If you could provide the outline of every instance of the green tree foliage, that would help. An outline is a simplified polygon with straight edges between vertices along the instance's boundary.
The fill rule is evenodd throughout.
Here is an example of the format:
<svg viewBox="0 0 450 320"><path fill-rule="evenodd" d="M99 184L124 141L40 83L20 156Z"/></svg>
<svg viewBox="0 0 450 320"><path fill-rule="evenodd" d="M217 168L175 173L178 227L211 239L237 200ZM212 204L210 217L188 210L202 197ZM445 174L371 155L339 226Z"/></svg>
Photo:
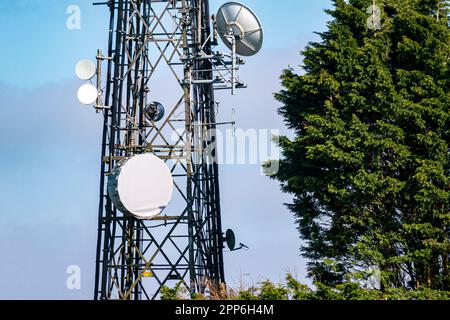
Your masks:
<svg viewBox="0 0 450 320"><path fill-rule="evenodd" d="M166 301L173 301L181 299L179 287L175 287L174 289L164 286L166 287L162 287L161 292L161 300Z"/></svg>
<svg viewBox="0 0 450 320"><path fill-rule="evenodd" d="M321 41L310 44L304 52L303 73L299 75L292 70L286 70L282 76L283 90L275 96L282 104L280 112L288 126L295 131L295 139L282 138L283 157L277 177L284 191L294 196L294 202L288 206L295 213L301 238L306 241L301 253L310 261L308 268L310 276L319 281L318 294L330 299L344 295L347 289L356 282L386 292L398 289L423 289L450 290L449 260L450 248L450 161L449 157L450 137L450 35L447 0L376 0L381 12L381 29L369 28L368 20L372 15L369 9L374 0L334 0L334 9L328 11L332 18L326 32L320 33Z"/></svg>
<svg viewBox="0 0 450 320"><path fill-rule="evenodd" d="M417 290L397 289L388 289L383 292L379 290L363 288L358 283L345 283L335 286L331 286L316 282L314 290L301 283L289 273L284 284L275 284L269 281L264 281L258 287L254 286L236 291L230 289L218 295L214 294L194 295L191 300L240 300L253 301L260 300L264 301L293 300L307 300L311 301L318 300L450 300L450 292L446 291L429 289L425 288ZM185 300L190 298L187 292L183 290L181 286L177 286L175 289L163 288L161 296L161 300Z"/></svg>

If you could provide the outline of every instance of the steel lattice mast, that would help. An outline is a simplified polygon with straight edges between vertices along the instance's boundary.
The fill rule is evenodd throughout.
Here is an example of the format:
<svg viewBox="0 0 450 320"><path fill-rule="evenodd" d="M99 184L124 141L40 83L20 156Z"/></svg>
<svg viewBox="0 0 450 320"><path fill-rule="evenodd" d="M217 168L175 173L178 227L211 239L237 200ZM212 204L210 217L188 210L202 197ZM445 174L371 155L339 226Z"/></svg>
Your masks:
<svg viewBox="0 0 450 320"><path fill-rule="evenodd" d="M218 165L213 160L215 149L214 133L216 128L214 90L229 88L229 83L223 80L217 81L216 71L228 69L221 56L213 53L211 47L214 41L211 24L208 0L112 0L107 3L110 10L109 42L107 55L98 54L99 68L103 60L107 60L106 80L101 103L106 108L98 108L104 115L100 192L98 241L95 286L95 299L155 299L163 285L173 286L181 282L192 292L201 292L205 290L204 282L206 278L217 284L225 283L223 257L223 237L221 221ZM149 221L139 220L123 214L116 209L107 195L107 184L108 176L119 161L141 153L152 153L166 161L172 171L178 193L175 198L184 205L174 208L169 208L159 217ZM166 107L167 117L161 122L156 123L147 121L144 113L152 92L151 82L157 72L164 65L168 77L172 77L178 84L178 91L159 93L179 97L175 105Z"/></svg>

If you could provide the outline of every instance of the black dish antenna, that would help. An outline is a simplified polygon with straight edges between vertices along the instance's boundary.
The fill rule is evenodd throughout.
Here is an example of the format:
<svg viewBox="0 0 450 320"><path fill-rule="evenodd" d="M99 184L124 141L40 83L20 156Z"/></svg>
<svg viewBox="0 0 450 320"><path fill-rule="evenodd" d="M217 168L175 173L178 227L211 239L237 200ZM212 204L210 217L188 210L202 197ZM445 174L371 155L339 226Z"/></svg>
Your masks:
<svg viewBox="0 0 450 320"><path fill-rule="evenodd" d="M241 243L240 242L239 247L236 247L236 237L234 231L230 229L229 228L226 232L225 237L225 241L229 250L232 251L236 251L244 249L249 249L248 246L245 245Z"/></svg>

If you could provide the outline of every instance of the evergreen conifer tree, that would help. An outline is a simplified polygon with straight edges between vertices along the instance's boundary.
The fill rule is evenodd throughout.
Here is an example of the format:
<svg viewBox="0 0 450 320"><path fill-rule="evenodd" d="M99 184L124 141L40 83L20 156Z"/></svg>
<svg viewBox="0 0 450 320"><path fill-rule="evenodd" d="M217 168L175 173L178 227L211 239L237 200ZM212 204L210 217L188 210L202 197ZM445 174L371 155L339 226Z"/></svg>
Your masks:
<svg viewBox="0 0 450 320"><path fill-rule="evenodd" d="M334 9L328 11L332 18L326 32L320 33L321 41L310 44L304 51L303 74L296 74L291 68L282 75L283 90L275 96L282 105L280 112L289 128L295 131L295 139L282 138L283 159L277 177L286 193L294 194L294 201L289 206L296 216L300 234L305 243L301 252L309 261L309 274L316 280L331 286L355 279L377 280L375 287L382 289L393 288L430 288L450 291L449 259L450 249L450 39L448 2L440 0L376 0L373 8L374 0L334 0Z"/></svg>

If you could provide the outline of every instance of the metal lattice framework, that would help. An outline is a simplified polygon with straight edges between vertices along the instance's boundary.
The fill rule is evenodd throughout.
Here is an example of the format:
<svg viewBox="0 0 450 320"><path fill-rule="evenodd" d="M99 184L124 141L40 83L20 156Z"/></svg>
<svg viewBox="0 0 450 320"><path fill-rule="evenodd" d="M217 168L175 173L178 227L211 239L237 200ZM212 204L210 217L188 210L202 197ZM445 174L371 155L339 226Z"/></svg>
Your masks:
<svg viewBox="0 0 450 320"><path fill-rule="evenodd" d="M98 61L107 60L106 82L98 110L103 112L104 119L96 276L95 299L156 299L163 285L173 286L180 283L192 292L204 292L206 279L216 284L225 283L223 260L223 236L221 222L218 167L214 160L216 143L214 137L216 128L214 90L230 88L231 81L225 79L231 72L223 54L212 52L211 47L214 43L208 0L170 0L166 1L134 0L110 0L107 4L111 12L108 54L104 58L99 51ZM116 209L107 194L106 187L108 176L119 161L141 153L152 153L164 160L171 168L177 192L173 202L159 217L149 221L139 220L123 214ZM166 117L158 123L148 121L145 116L145 108L151 98L170 97L172 106L166 105ZM158 70L165 80L169 78L173 80L172 86L162 92L151 89L159 82Z"/></svg>

